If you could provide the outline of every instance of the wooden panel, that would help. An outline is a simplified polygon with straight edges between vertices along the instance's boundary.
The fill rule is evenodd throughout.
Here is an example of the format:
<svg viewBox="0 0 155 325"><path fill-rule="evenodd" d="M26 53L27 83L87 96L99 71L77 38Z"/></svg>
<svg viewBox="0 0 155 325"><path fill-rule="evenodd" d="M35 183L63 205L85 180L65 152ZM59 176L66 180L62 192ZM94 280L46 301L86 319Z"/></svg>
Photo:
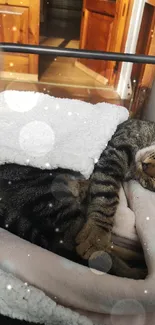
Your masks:
<svg viewBox="0 0 155 325"><path fill-rule="evenodd" d="M96 49L105 51L107 47L109 33L110 27L113 22L113 18L108 16L103 15L96 13L91 13L90 11L88 21L87 35L87 38L85 44L85 48L87 49L94 50Z"/></svg>
<svg viewBox="0 0 155 325"><path fill-rule="evenodd" d="M108 47L111 32L113 23L113 17L107 16L100 14L87 11L87 16L88 14L87 21L87 26L85 40L83 43L83 48L89 50L97 50L106 51ZM84 64L89 68L96 72L102 74L100 75L104 75L105 71L106 61L96 60L91 60L83 59L79 61Z"/></svg>
<svg viewBox="0 0 155 325"><path fill-rule="evenodd" d="M28 73L29 61L28 55L24 55L11 53L4 56L3 65L3 70L5 71L9 71L10 75L14 72L19 73Z"/></svg>
<svg viewBox="0 0 155 325"><path fill-rule="evenodd" d="M107 14L113 16L115 15L116 7L116 1L107 1L101 0L103 1L99 0L86 0L85 4L85 8L91 11L97 12L100 13Z"/></svg>
<svg viewBox="0 0 155 325"><path fill-rule="evenodd" d="M30 1L34 1L32 0L6 0L5 3L6 4L13 6L18 6L29 7L29 5Z"/></svg>
<svg viewBox="0 0 155 325"><path fill-rule="evenodd" d="M29 7L29 4L30 0L0 0L0 4L2 4L14 6L25 7Z"/></svg>
<svg viewBox="0 0 155 325"><path fill-rule="evenodd" d="M155 0L146 0L145 2L153 6L155 6Z"/></svg>
<svg viewBox="0 0 155 325"><path fill-rule="evenodd" d="M16 7L0 5L0 42L20 43L24 43L27 44L28 42L28 8ZM4 55L3 62L3 71L9 71L10 75L13 72L19 72L28 73L28 56L26 53L25 55L12 53L7 53Z"/></svg>
<svg viewBox="0 0 155 325"><path fill-rule="evenodd" d="M85 49L97 50L113 52L120 52L121 50L128 14L129 13L131 17L131 9L129 12L130 4L131 0L103 1L95 0L84 0L83 9L83 15L81 25L80 48ZM108 80L110 85L114 85L116 79L117 73L117 66L116 62L107 61L103 62L95 60L77 60L79 61L94 71L99 73L103 76ZM99 5L103 7L101 8L106 8L104 7L116 9L111 16L109 10L107 15L96 12ZM90 5L92 9L93 7L94 12L90 11ZM88 47L88 41L91 46ZM92 25L90 27L90 20ZM93 18L95 16L96 20ZM129 22L128 25L129 28Z"/></svg>
<svg viewBox="0 0 155 325"><path fill-rule="evenodd" d="M4 6L2 3L3 0L0 0L0 42L4 42L24 44L34 44L39 45L40 16L40 0L6 0ZM21 73L24 75L28 73L38 78L38 55L18 54L8 53L4 54L3 72L14 73Z"/></svg>
<svg viewBox="0 0 155 325"><path fill-rule="evenodd" d="M28 8L16 7L1 5L0 6L0 42L22 43L28 44Z"/></svg>

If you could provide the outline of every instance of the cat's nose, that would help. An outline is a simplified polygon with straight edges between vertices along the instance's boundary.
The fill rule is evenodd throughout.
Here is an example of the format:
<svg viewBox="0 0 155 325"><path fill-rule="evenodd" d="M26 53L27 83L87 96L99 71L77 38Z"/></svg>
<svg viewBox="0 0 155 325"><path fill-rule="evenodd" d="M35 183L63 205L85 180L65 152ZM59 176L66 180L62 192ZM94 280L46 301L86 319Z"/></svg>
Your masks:
<svg viewBox="0 0 155 325"><path fill-rule="evenodd" d="M144 171L148 168L148 164L143 162L142 163L142 167Z"/></svg>

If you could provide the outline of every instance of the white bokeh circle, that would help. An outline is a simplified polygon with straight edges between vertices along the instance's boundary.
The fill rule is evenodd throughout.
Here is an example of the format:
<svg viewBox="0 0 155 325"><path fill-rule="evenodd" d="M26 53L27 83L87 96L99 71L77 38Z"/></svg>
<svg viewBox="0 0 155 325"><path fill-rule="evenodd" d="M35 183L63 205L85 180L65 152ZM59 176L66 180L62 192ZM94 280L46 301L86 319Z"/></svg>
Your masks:
<svg viewBox="0 0 155 325"><path fill-rule="evenodd" d="M112 266L112 261L111 257L107 252L103 251L100 251L93 253L89 259L89 267L91 271L95 274L99 275L103 275L104 273L108 273L110 270Z"/></svg>
<svg viewBox="0 0 155 325"><path fill-rule="evenodd" d="M24 126L21 130L19 136L19 141L21 149L26 152L26 154L30 155L34 157L35 156L39 157L44 156L53 149L55 142L55 136L54 132L50 126L47 123L39 121L32 121Z"/></svg>
<svg viewBox="0 0 155 325"><path fill-rule="evenodd" d="M16 270L15 266L12 262L8 260L4 260L4 261L0 263L0 266L3 271L12 273L13 275L16 271Z"/></svg>
<svg viewBox="0 0 155 325"><path fill-rule="evenodd" d="M64 200L64 192L69 193L71 196L76 198L79 197L80 193L79 185L78 181L79 183L80 178L76 177L69 177L67 181L68 182L66 185L66 183L62 181L62 177L61 175L57 175L52 181L51 186L51 191L53 196L56 200L60 201Z"/></svg>
<svg viewBox="0 0 155 325"><path fill-rule="evenodd" d="M4 99L7 106L13 111L24 113L29 111L33 109L37 105L40 95L38 92L29 92L29 94L27 94L27 91L22 91L18 92L18 97L17 94L15 91L11 91L11 89L6 89L4 93Z"/></svg>
<svg viewBox="0 0 155 325"><path fill-rule="evenodd" d="M129 315L129 314L133 315L133 317L136 321L136 325L144 325L146 320L146 313L144 309L144 308L140 302L134 299L125 299L117 302L112 309L111 314L111 321L112 325L119 325L124 324L124 316L123 318L118 316L120 314ZM131 317L131 323L132 321L132 316ZM122 318L122 322L121 320Z"/></svg>

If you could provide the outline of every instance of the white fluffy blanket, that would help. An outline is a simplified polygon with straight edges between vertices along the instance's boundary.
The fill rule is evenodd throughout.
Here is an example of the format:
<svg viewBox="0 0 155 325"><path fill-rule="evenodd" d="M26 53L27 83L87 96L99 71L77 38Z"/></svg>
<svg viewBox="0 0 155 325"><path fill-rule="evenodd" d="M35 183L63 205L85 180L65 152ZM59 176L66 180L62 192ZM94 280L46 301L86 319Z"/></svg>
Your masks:
<svg viewBox="0 0 155 325"><path fill-rule="evenodd" d="M93 170L95 163L98 159L120 123L128 119L129 114L126 108L120 106L104 103L99 103L95 105L78 100L68 99L62 99L53 97L40 93L8 90L0 93L0 164L7 162L33 166L45 169L53 169L59 167L72 169L80 172L88 179Z"/></svg>

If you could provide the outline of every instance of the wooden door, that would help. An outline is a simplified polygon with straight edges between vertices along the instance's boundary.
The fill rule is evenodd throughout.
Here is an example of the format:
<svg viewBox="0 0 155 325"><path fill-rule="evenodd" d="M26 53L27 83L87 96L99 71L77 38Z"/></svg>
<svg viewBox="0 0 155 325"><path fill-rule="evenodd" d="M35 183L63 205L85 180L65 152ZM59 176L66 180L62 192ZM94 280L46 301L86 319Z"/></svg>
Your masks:
<svg viewBox="0 0 155 325"><path fill-rule="evenodd" d="M15 0L0 0L0 42L22 44L39 44L39 18L40 6L39 8L40 0L21 0L23 1ZM17 53L2 53L2 66L1 77L13 79L14 78L25 79L37 81L38 79L38 55L25 54Z"/></svg>
<svg viewBox="0 0 155 325"><path fill-rule="evenodd" d="M85 42L83 48L89 50L108 50L110 35L112 30L114 18L112 17L93 12L88 11L87 14L88 15L87 20L87 34L85 40ZM106 62L97 60L86 60L81 60L81 62L87 67L98 73L99 73L104 76L106 67Z"/></svg>
<svg viewBox="0 0 155 325"><path fill-rule="evenodd" d="M83 6L83 15L81 25L80 48L90 50L109 51L118 52L120 51L122 42L125 25L128 9L129 4L129 0L104 1L94 0L85 0ZM113 82L113 75L116 71L116 63L114 62L92 60L81 59L77 61L83 66L78 65L86 72L97 77L98 75L104 78L97 78L102 82L112 84Z"/></svg>
<svg viewBox="0 0 155 325"><path fill-rule="evenodd" d="M8 6L4 5L0 5L0 23L1 27L0 38L0 42L12 43L27 44L28 44L28 8L11 6L8 9ZM20 73L22 70L22 73L26 73L28 70L28 60L27 55L21 54L5 53L3 63L3 67L4 71L14 71L14 69Z"/></svg>
<svg viewBox="0 0 155 325"><path fill-rule="evenodd" d="M134 79L136 82L135 93L133 97L134 99L133 103L131 108L133 115L141 113L148 98L150 93L153 82L155 78L155 65L143 64L134 64L133 66L131 78L132 82ZM145 3L142 21L136 50L136 54L155 55L155 0L149 0L145 2Z"/></svg>

